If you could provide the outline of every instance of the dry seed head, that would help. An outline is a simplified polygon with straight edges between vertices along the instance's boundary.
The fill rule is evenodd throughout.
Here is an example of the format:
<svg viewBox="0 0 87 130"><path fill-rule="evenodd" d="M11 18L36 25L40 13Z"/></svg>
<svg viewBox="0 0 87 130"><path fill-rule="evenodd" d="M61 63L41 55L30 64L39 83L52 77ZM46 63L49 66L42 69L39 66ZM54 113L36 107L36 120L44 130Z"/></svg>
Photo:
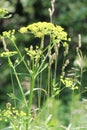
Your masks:
<svg viewBox="0 0 87 130"><path fill-rule="evenodd" d="M6 105L6 108L9 108L7 109L11 108L11 103L8 102Z"/></svg>

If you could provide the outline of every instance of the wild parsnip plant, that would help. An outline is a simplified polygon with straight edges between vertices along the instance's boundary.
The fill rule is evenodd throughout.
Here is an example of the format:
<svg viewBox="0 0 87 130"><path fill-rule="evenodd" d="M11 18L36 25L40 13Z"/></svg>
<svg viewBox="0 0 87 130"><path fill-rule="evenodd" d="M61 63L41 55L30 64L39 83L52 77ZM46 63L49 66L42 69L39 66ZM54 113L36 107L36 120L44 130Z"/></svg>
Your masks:
<svg viewBox="0 0 87 130"><path fill-rule="evenodd" d="M12 83L13 93L8 95L14 99L14 106L12 106L9 102L5 110L1 110L0 117L1 122L3 120L9 123L7 129L19 130L23 129L24 130L33 130L32 124L34 124L35 130L38 129L52 129L44 125L42 128L40 123L39 121L39 126L35 125L38 124L39 112L41 115L40 103L37 104L39 104L32 114L32 112L33 98L35 89L39 91L43 91L47 96L47 100L50 97L54 97L59 94L60 89L59 85L57 81L57 68L58 58L60 46L61 44L65 49L64 56L68 55L67 54L68 41L70 41L70 40L67 35L68 35L61 26L55 25L49 22L38 22L29 25L25 27L21 27L18 31L23 34L32 35L35 37L40 39L40 43L36 47L32 45L28 48L24 48L25 53L28 57L28 63L24 54L22 54L18 47L16 43L16 31L14 30L6 31L2 32L2 35L0 35L0 38L3 44L3 48L4 50L0 55L1 57L9 59L8 60L8 64L10 69L11 75L11 80L12 78L13 73L14 74L17 81L18 85L21 95L21 99L17 96L15 92L15 87ZM24 66L28 73L29 83L30 81L30 89L25 91L23 86L22 85L16 68L21 64L19 63L23 63ZM43 81L42 83L43 75L43 71L46 71L44 70L48 70L46 87L44 89L43 86ZM7 42L9 41L15 47L15 51L9 50L11 49L7 47ZM45 44L45 36L49 37L49 41L46 46ZM18 101L24 104L22 107L17 104L18 102L16 99L20 99ZM53 62L55 64L54 73L52 73L52 66ZM36 88L36 83L38 77L40 82ZM51 117L50 117L50 113L48 113L48 119L46 120L50 120L47 122L50 122ZM13 63L12 58L12 57L17 57L17 58ZM19 111L17 108L17 105L19 107ZM36 110L38 110L38 115L36 111ZM34 113L36 113L34 117L33 118ZM64 73L64 69L63 67L63 71ZM65 83L66 79L64 82L62 81L64 83ZM41 98L40 94L39 98Z"/></svg>
<svg viewBox="0 0 87 130"><path fill-rule="evenodd" d="M76 72L72 78L70 75L66 76L65 71L65 69L69 63L69 59L67 59L67 56L69 48L69 44L70 38L68 38L68 35L61 26L55 25L52 23L52 18L54 11L54 6L55 0L52 0L51 3L52 8L49 9L50 16L50 20L51 22L39 22L31 24L25 27L21 27L17 32L13 29L14 30L4 31L0 36L0 40L2 41L3 47L3 52L0 53L0 57L4 58L8 60L8 65L10 70L12 85L12 91L11 95L9 92L8 96L13 99L13 104L9 103L6 104L6 108L4 110L0 110L0 122L6 123L6 127L1 130L5 130L3 129L11 130L9 129L16 130L59 130L66 129L70 130L71 128L75 128L72 119L68 127L63 126L62 122L57 119L52 116L56 116L57 112L56 114L55 108L61 111L61 108L58 109L60 106L59 102L56 102L55 97L59 97L59 94L66 88L68 88L72 90L72 103L74 106L74 91L79 89L81 94L82 87L81 85L83 73L83 66L84 65L79 62L80 71L80 81ZM34 36L32 37L37 38L39 39L39 43L35 46L31 45L27 48L24 48L24 53L22 53L18 46L16 42L17 40L16 33L20 33L22 35L29 35L29 37ZM22 83L19 76L23 74L20 70L20 75L17 68L21 66L19 65L22 64L25 69L24 77L27 76L28 78L29 83L28 90ZM60 49L61 45L63 47L64 51L62 51L64 59L63 64L61 68L61 74L58 78L57 72L58 74L57 70L59 63L59 57ZM4 18L11 17L7 15L8 13L9 12L5 9L0 9L0 18ZM80 50L81 45L79 40L79 45L77 48L77 55L80 61L83 60L83 56ZM21 96L17 95L15 90L15 86L14 82L17 82L17 86ZM14 50L11 50L8 46L8 42L14 46ZM37 104L34 104L34 97L37 98ZM13 81L13 75L15 75L15 77L16 81ZM55 101L55 107L51 106ZM42 101L41 96L43 95L44 100ZM35 93L37 90L38 94L36 96ZM45 43L46 39L48 41ZM73 109L70 111L73 112ZM42 103L43 101L43 105L41 105ZM46 78L44 76L45 74ZM15 60L12 59L14 58Z"/></svg>

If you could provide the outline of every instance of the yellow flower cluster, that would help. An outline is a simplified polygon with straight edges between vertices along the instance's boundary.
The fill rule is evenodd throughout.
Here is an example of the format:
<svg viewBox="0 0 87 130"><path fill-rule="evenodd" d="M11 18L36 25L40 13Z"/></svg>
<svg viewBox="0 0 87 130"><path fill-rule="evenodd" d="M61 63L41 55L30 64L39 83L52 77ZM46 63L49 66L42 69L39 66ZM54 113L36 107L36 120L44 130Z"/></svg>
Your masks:
<svg viewBox="0 0 87 130"><path fill-rule="evenodd" d="M31 24L26 27L24 27L20 28L19 32L24 33L28 32L29 31L33 34L34 34L35 37L41 38L46 35L49 35L52 41L52 42L56 43L55 42L57 43L61 41L62 40L70 40L68 39L67 38L67 34L61 26L58 26L48 22L39 22Z"/></svg>
<svg viewBox="0 0 87 130"><path fill-rule="evenodd" d="M10 103L7 103L6 109L4 109L4 110L0 112L0 120L4 120L3 119L6 121L12 120L12 121L16 119L18 119L20 121L21 120L25 120L26 118L26 113L23 111L22 110L20 111L13 107L12 107Z"/></svg>
<svg viewBox="0 0 87 130"><path fill-rule="evenodd" d="M69 78L67 78L63 79L62 77L60 78L61 82L65 85L65 87L71 88L69 89L74 90L78 89L78 86L75 85L73 79Z"/></svg>
<svg viewBox="0 0 87 130"><path fill-rule="evenodd" d="M40 49L39 50L38 46L36 46L36 50L35 48L34 50L32 44L29 49L27 48L25 49L27 53L27 55L29 55L31 59L39 59L42 53Z"/></svg>
<svg viewBox="0 0 87 130"><path fill-rule="evenodd" d="M15 34L15 30L13 29L14 30L5 31L1 34L3 35L0 35L0 37L1 39L6 38L12 41L13 42L14 42L16 38L14 34Z"/></svg>

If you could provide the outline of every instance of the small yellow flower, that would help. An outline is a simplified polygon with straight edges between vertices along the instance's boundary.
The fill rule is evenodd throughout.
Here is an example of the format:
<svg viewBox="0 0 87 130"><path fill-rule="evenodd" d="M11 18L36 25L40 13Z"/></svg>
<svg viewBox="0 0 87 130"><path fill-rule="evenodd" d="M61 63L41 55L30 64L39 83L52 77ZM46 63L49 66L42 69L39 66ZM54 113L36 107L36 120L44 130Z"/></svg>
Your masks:
<svg viewBox="0 0 87 130"><path fill-rule="evenodd" d="M11 110L4 110L3 112L3 116L9 118L10 118L12 114Z"/></svg>
<svg viewBox="0 0 87 130"><path fill-rule="evenodd" d="M65 77L67 78L63 79L61 76L60 80L65 86L66 87L71 88L69 89L74 90L78 89L78 86L76 86L73 80L73 79Z"/></svg>
<svg viewBox="0 0 87 130"><path fill-rule="evenodd" d="M28 31L27 28L28 27L23 27L19 29L19 32L24 33L26 33Z"/></svg>
<svg viewBox="0 0 87 130"><path fill-rule="evenodd" d="M14 30L5 31L1 34L3 35L0 35L1 40L2 39L5 38L11 40L13 43L16 39L16 38L14 34L15 34L15 30L13 29Z"/></svg>
<svg viewBox="0 0 87 130"><path fill-rule="evenodd" d="M26 113L22 111L20 111L20 117L22 117L26 116Z"/></svg>
<svg viewBox="0 0 87 130"><path fill-rule="evenodd" d="M16 52L18 51L10 51L6 52L2 52L0 55L0 57L10 57L18 53Z"/></svg>
<svg viewBox="0 0 87 130"><path fill-rule="evenodd" d="M78 88L78 86L73 86L72 85L71 90L77 90Z"/></svg>
<svg viewBox="0 0 87 130"><path fill-rule="evenodd" d="M42 53L40 49L36 46L36 49L34 51L32 44L29 49L27 48L25 49L27 53L27 55L29 55L31 59L39 59Z"/></svg>

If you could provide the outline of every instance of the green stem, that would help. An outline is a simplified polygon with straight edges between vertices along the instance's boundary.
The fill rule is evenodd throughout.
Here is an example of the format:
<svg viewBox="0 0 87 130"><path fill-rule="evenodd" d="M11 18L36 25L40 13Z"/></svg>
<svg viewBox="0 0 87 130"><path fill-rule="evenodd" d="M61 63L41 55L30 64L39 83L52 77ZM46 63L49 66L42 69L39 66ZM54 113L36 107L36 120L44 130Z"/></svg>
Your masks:
<svg viewBox="0 0 87 130"><path fill-rule="evenodd" d="M41 96L41 91L39 91L38 94L38 106L40 109ZM43 50L44 44L44 35L41 39L40 49ZM40 81L39 88L43 87L42 86L42 73L41 71L40 75L39 79L40 77ZM42 61L42 56L40 61L41 63Z"/></svg>
<svg viewBox="0 0 87 130"><path fill-rule="evenodd" d="M13 43L21 59L23 59L23 62L25 66L29 73L30 75L30 71L28 67L28 66L23 58L23 57L16 44L15 43L14 41Z"/></svg>
<svg viewBox="0 0 87 130"><path fill-rule="evenodd" d="M32 77L31 82L32 80L31 85L30 92L28 105L28 111L29 109L28 113L29 115L32 103L33 93L33 91L35 83L35 79L32 75L31 79Z"/></svg>
<svg viewBox="0 0 87 130"><path fill-rule="evenodd" d="M40 110L41 98L41 91L38 91L38 107ZM42 86L42 71L39 76L39 87L41 90Z"/></svg>
<svg viewBox="0 0 87 130"><path fill-rule="evenodd" d="M32 103L33 93L33 89L35 84L35 80L34 67L34 59L32 59L32 70L31 81L30 92L28 104L28 111L29 109L28 114L30 114L30 108Z"/></svg>
<svg viewBox="0 0 87 130"><path fill-rule="evenodd" d="M17 73L14 67L13 66L14 73L16 78L21 92L24 102L26 106L27 109L27 104L26 100L22 87L19 79L17 75Z"/></svg>
<svg viewBox="0 0 87 130"><path fill-rule="evenodd" d="M51 82L51 68L49 64L48 67L48 99L50 95L50 90L51 86L50 88Z"/></svg>
<svg viewBox="0 0 87 130"><path fill-rule="evenodd" d="M59 45L55 44L57 45L54 45L55 53L55 61L54 72L54 76L53 81L55 86L57 79L57 71L58 59L59 49ZM53 87L52 88L52 92L54 92Z"/></svg>
<svg viewBox="0 0 87 130"><path fill-rule="evenodd" d="M13 63L11 61L10 57L8 57L8 61L10 66L12 67L17 81L22 95L24 102L26 106L27 109L27 104L26 100L22 87L19 79L16 71L14 65L13 67Z"/></svg>
<svg viewBox="0 0 87 130"><path fill-rule="evenodd" d="M33 91L35 84L36 77L35 76L35 72L34 63L34 59L30 59L32 60L32 69L31 67L32 71L32 74L29 76L31 76L31 80L30 91L28 103L28 107L27 116L28 118L31 112L31 107L33 99ZM26 121L26 130L28 130L29 124L29 117Z"/></svg>
<svg viewBox="0 0 87 130"><path fill-rule="evenodd" d="M31 81L30 92L29 96L28 105L27 117L29 117L31 109L32 102L33 98L33 91L35 83L35 79L33 75L31 78ZM26 123L26 130L28 130L29 124L29 118L27 118Z"/></svg>
<svg viewBox="0 0 87 130"><path fill-rule="evenodd" d="M41 63L37 71L36 76L39 74L40 74L40 72L43 67L46 60L49 55L49 53L47 53L44 57L44 58ZM44 48L44 52L43 50L44 53L48 48L49 50L49 46L50 46L50 51L52 49L54 45L52 45L50 44L45 50Z"/></svg>
<svg viewBox="0 0 87 130"><path fill-rule="evenodd" d="M12 89L14 96L16 96L15 91L13 80L11 68L9 66L10 70L11 80L12 85ZM16 109L16 100L14 98L14 106Z"/></svg>
<svg viewBox="0 0 87 130"><path fill-rule="evenodd" d="M54 75L55 83L56 81L56 75L57 69L58 59L58 55L56 54L55 62L55 66Z"/></svg>
<svg viewBox="0 0 87 130"><path fill-rule="evenodd" d="M83 71L83 67L81 67L80 74L80 88L79 92L80 90L80 96L83 90L82 89L82 83Z"/></svg>
<svg viewBox="0 0 87 130"><path fill-rule="evenodd" d="M51 83L51 58L50 60L51 52L51 48L50 50L51 46L49 46L48 51L49 60L48 71L48 99L50 95L50 91L51 85L50 87Z"/></svg>

